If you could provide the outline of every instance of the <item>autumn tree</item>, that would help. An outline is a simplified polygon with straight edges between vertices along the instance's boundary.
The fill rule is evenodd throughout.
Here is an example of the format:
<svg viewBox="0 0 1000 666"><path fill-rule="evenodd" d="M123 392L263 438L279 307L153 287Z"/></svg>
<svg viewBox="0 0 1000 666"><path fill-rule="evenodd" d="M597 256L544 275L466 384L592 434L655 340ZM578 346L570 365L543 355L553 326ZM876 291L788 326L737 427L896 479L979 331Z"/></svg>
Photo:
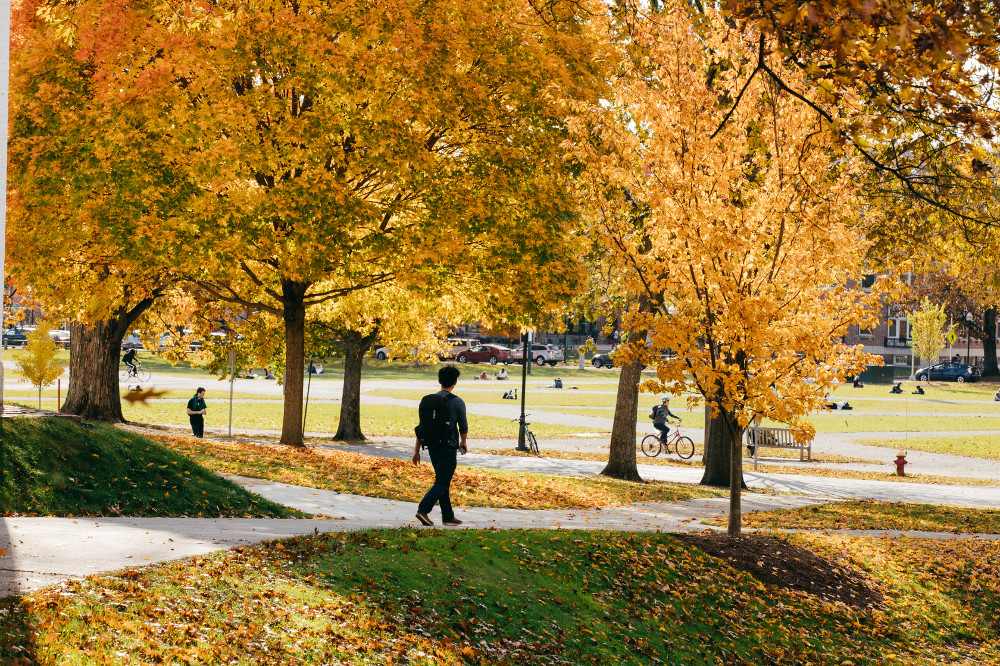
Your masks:
<svg viewBox="0 0 1000 666"><path fill-rule="evenodd" d="M851 161L835 151L835 133L816 113L766 76L749 76L756 61L756 45L767 36L736 30L708 8L696 26L685 8L640 17L631 28L629 69L616 79L606 104L584 112L576 125L577 145L596 222L594 229L617 254L626 291L649 300L631 307L623 319L626 330L648 331L648 337L619 348L625 362L657 363L657 380L643 382L642 389L680 393L693 389L702 396L725 430L724 447L706 449L704 484L730 486L730 535L740 532L741 442L744 428L758 415L789 424L800 439L813 434L806 415L822 406L825 392L839 379L860 369L870 358L859 348L846 348L840 341L849 324L872 325L877 297L845 286L859 274L857 258L865 252L864 240L849 226L855 206ZM648 215L635 216L635 202L648 208ZM660 351L670 349L677 355L661 362Z"/></svg>
<svg viewBox="0 0 1000 666"><path fill-rule="evenodd" d="M944 222L966 230L994 226L1000 219L998 207L968 203L990 199L996 183L995 142L1000 126L1000 108L996 103L997 82L1000 77L1000 12L996 2L935 1L925 0L903 3L874 3L863 0L822 0L805 4L788 0L763 3L746 0L726 0L723 10L743 26L760 32L744 86L749 86L759 75L808 106L837 132L837 141L850 147L865 175L864 196L910 208L925 206L941 216L917 215L913 220ZM736 92L737 107L746 96Z"/></svg>
<svg viewBox="0 0 1000 666"><path fill-rule="evenodd" d="M911 332L913 353L926 361L933 362L946 345L946 336L951 333L954 325L948 326L948 317L942 306L931 303L929 299L924 298L919 310L907 313Z"/></svg>
<svg viewBox="0 0 1000 666"><path fill-rule="evenodd" d="M914 270L911 288L902 300L904 305L914 309L925 299L942 304L944 312L957 331L982 341L984 356L982 376L998 376L996 331L998 306L1000 302L996 284L998 277L987 252L970 258L963 239L952 237L928 244L927 260L918 263Z"/></svg>
<svg viewBox="0 0 1000 666"><path fill-rule="evenodd" d="M306 310L327 301L404 278L419 283L478 260L513 262L544 279L557 279L544 265L573 258L560 247L573 212L559 146L562 136L556 98L592 96L590 88L600 82L578 14L587 10L581 3L476 2L399 0L374 6L276 0L233 3L118 3L94 0L69 6L54 2L46 6L52 30L92 54L87 66L127 97L157 159L188 174L200 192L177 208L183 219L164 228L175 258L201 258L187 276L198 289L246 311L268 312L284 321L287 374L282 442L301 444L302 378L296 369L303 361Z"/></svg>
<svg viewBox="0 0 1000 666"><path fill-rule="evenodd" d="M27 343L25 352L16 360L16 368L20 374L38 389L38 406L41 410L41 393L43 388L53 383L62 373L64 368L55 358L57 351L56 344L44 328L40 327L27 334Z"/></svg>
<svg viewBox="0 0 1000 666"><path fill-rule="evenodd" d="M33 296L51 316L69 319L72 337L70 382L62 412L98 419L122 421L117 374L122 339L176 283L179 255L171 252L169 227L183 201L198 188L172 162L150 148L163 138L146 125L142 110L132 103L134 92L114 83L123 63L146 48L139 42L107 51L100 48L106 39L97 22L89 23L87 5L72 9L57 3L24 2L14 8L14 42L11 77L10 194L8 201L8 261L16 284L31 287Z"/></svg>

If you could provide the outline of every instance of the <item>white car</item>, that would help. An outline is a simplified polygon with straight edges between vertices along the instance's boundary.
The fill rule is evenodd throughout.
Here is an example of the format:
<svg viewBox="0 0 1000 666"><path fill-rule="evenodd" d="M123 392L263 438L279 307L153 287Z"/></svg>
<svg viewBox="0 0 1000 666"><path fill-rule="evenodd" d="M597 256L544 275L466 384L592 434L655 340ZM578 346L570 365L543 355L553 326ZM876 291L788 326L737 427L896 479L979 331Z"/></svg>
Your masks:
<svg viewBox="0 0 1000 666"><path fill-rule="evenodd" d="M51 329L47 336L55 342L56 346L67 349L70 347L71 336L69 331L58 329Z"/></svg>
<svg viewBox="0 0 1000 666"><path fill-rule="evenodd" d="M530 351L530 360L540 366L547 364L554 366L559 362L564 361L564 354L562 350L554 345L537 343L532 343ZM524 348L520 345L512 348L512 360L516 362L522 361Z"/></svg>

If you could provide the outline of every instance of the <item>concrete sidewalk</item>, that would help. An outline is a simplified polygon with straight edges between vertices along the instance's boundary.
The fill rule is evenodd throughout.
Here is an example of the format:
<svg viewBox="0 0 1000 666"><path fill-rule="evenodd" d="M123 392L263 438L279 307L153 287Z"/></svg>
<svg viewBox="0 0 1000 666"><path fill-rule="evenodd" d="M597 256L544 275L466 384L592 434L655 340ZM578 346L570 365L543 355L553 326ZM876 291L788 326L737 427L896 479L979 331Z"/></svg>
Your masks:
<svg viewBox="0 0 1000 666"><path fill-rule="evenodd" d="M783 492L831 498L933 503L988 508L1000 508L1000 489L995 486L975 486L847 479L831 477L755 472L745 464L744 479L750 489L769 489ZM477 442L470 442L470 453L459 457L459 465L509 471L526 471L543 474L580 476L598 474L606 464L602 462L541 457L492 455L474 453ZM644 479L696 484L700 482L703 472L701 467L680 467L642 464L642 457L640 453L639 475ZM366 445L322 445L333 449L406 460L410 458L413 445L399 438L386 440ZM961 461L948 461L952 465L976 464L984 461L953 456L942 456L946 458L961 458ZM927 465L938 464L938 474L944 474L945 463L931 461ZM795 461L795 465L804 466L809 464ZM512 448L513 442L506 442L504 446Z"/></svg>

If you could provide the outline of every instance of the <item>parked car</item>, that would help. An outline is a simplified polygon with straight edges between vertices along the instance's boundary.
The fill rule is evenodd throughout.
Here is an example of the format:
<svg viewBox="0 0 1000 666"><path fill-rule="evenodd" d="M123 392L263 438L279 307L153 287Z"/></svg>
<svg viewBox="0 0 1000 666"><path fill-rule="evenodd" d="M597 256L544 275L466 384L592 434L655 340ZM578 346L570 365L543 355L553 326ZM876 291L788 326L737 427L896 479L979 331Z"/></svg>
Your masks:
<svg viewBox="0 0 1000 666"><path fill-rule="evenodd" d="M923 369L918 370L915 377L918 381L925 381L929 378L933 381L937 380L963 382L975 382L980 380L980 371L976 368L965 364L949 361L947 362L939 363Z"/></svg>
<svg viewBox="0 0 1000 666"><path fill-rule="evenodd" d="M477 339L459 338L452 338L447 340L451 350L442 356L442 360L450 358L456 358L459 353L470 350L472 348L479 345L480 341Z"/></svg>
<svg viewBox="0 0 1000 666"><path fill-rule="evenodd" d="M600 353L595 355L592 360L592 363L595 368L600 368L605 367L610 368L614 367L614 356L615 350L613 349L607 353Z"/></svg>
<svg viewBox="0 0 1000 666"><path fill-rule="evenodd" d="M49 331L48 336L55 342L56 346L66 349L70 349L70 343L71 337L69 331L58 329L53 329Z"/></svg>
<svg viewBox="0 0 1000 666"><path fill-rule="evenodd" d="M502 363L506 364L511 361L511 349L497 345L478 345L457 354L456 359L459 363L470 363L488 362L492 364Z"/></svg>
<svg viewBox="0 0 1000 666"><path fill-rule="evenodd" d="M2 347L24 347L27 343L27 338L26 331L20 328L8 328L3 331L2 338Z"/></svg>
<svg viewBox="0 0 1000 666"><path fill-rule="evenodd" d="M141 350L143 346L138 334L133 332L124 339L120 348L124 351L131 349Z"/></svg>
<svg viewBox="0 0 1000 666"><path fill-rule="evenodd" d="M167 347L173 344L173 337L172 332L166 332L160 335L157 351L162 351ZM202 341L199 339L193 339L189 341L188 349L192 351L200 349L202 345ZM183 337L190 336L195 332L191 329L183 329Z"/></svg>
<svg viewBox="0 0 1000 666"><path fill-rule="evenodd" d="M564 354L562 350L555 345L538 343L532 343L530 351L530 360L540 366L544 366L547 362L551 367L564 360ZM512 362L520 362L523 360L523 346L519 346L512 349Z"/></svg>

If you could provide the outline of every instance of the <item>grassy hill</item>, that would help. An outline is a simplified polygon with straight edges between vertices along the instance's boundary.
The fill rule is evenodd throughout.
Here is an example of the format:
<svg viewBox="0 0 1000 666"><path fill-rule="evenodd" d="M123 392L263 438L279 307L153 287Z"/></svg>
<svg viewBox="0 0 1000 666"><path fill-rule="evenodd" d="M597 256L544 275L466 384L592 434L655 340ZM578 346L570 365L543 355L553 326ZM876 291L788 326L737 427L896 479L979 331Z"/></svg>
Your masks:
<svg viewBox="0 0 1000 666"><path fill-rule="evenodd" d="M290 517L302 514L265 500L218 476L187 458L144 437L109 426L86 427L70 419L58 418L0 419L0 515L101 516Z"/></svg>
<svg viewBox="0 0 1000 666"><path fill-rule="evenodd" d="M75 663L272 664L566 665L571 664L800 666L804 664L886 666L1000 663L1000 633L995 615L1000 591L995 565L1000 549L997 541L896 539L799 534L780 539L763 536L637 534L578 531L446 531L409 528L306 536L54 586L19 599L0 599L0 663L61 664Z"/></svg>

